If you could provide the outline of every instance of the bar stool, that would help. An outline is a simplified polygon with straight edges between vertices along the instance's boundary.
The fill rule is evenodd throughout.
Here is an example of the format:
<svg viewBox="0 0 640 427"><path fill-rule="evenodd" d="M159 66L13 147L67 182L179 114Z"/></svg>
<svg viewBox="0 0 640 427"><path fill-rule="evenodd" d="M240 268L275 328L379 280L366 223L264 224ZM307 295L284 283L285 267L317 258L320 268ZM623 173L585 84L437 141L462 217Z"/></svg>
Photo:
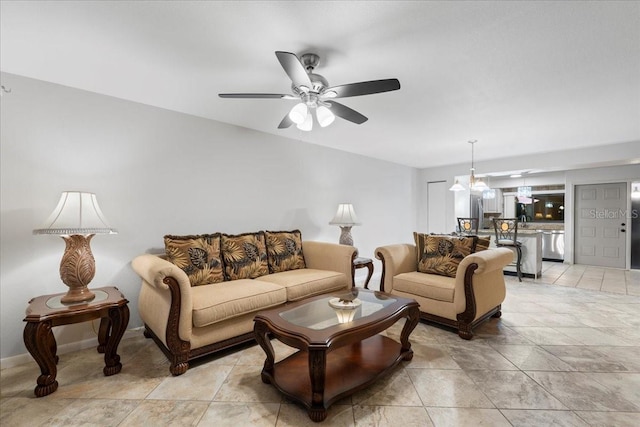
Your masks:
<svg viewBox="0 0 640 427"><path fill-rule="evenodd" d="M470 235L477 235L479 226L479 218L468 218L458 217L457 219L458 225L458 229L461 234Z"/></svg>
<svg viewBox="0 0 640 427"><path fill-rule="evenodd" d="M522 243L517 240L518 220L517 218L494 218L492 219L494 227L496 239L496 246L499 247L515 248L517 255L516 268L519 281L522 282L521 262L522 260Z"/></svg>

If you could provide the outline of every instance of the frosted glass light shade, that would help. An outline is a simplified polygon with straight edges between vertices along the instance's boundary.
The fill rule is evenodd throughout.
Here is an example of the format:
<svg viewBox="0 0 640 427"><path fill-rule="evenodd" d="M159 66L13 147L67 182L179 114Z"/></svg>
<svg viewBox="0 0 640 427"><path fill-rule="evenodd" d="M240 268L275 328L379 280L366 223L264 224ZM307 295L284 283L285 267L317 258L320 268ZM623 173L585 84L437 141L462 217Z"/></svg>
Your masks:
<svg viewBox="0 0 640 427"><path fill-rule="evenodd" d="M331 124L335 120L335 116L330 110L330 109L324 106L319 106L316 111L317 120L321 127L325 127Z"/></svg>
<svg viewBox="0 0 640 427"><path fill-rule="evenodd" d="M465 190L465 188L461 185L457 179L456 178L454 185L451 186L449 190L454 192L461 191Z"/></svg>
<svg viewBox="0 0 640 427"><path fill-rule="evenodd" d="M489 189L489 187L484 183L482 179L478 178L473 184L471 188L476 191L484 191Z"/></svg>
<svg viewBox="0 0 640 427"><path fill-rule="evenodd" d="M301 123L297 125L297 128L304 131L311 131L313 126L313 121L311 113L307 113L305 120Z"/></svg>
<svg viewBox="0 0 640 427"><path fill-rule="evenodd" d="M291 121L298 125L304 122L307 117L308 113L308 106L304 103L297 103L291 110L289 114Z"/></svg>
<svg viewBox="0 0 640 427"><path fill-rule="evenodd" d="M32 231L36 234L71 235L78 234L116 234L117 230L108 225L108 223L98 204L96 195L92 193L73 191L63 192L56 207L41 227Z"/></svg>

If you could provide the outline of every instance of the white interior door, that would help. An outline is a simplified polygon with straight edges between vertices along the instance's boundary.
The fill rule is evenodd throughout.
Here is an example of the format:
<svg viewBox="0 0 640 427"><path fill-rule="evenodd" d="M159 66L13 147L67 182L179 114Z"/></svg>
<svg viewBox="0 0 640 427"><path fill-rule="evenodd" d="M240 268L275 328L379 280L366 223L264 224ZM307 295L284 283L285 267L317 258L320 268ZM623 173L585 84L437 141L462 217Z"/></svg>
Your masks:
<svg viewBox="0 0 640 427"><path fill-rule="evenodd" d="M627 183L613 183L607 184L579 185L575 187L575 263L617 268L626 268L626 233L628 221L626 217L627 201Z"/></svg>
<svg viewBox="0 0 640 427"><path fill-rule="evenodd" d="M440 233L448 233L451 231L446 229L446 222L445 203L447 192L446 181L440 181L436 182L427 182L427 213L428 217L427 222L427 232Z"/></svg>

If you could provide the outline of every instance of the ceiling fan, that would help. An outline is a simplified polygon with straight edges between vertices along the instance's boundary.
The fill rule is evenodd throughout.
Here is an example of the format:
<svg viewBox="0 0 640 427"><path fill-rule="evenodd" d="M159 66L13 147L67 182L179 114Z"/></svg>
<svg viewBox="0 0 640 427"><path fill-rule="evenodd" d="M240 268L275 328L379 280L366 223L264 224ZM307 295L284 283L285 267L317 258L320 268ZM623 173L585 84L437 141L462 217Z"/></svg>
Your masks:
<svg viewBox="0 0 640 427"><path fill-rule="evenodd" d="M222 93L218 95L222 98L250 98L300 100L281 121L278 128L283 129L296 124L299 129L306 131L312 130L313 124L313 114L321 127L326 127L334 121L336 116L360 125L369 119L365 116L333 99L338 98L366 95L401 89L398 79L388 79L360 82L330 87L326 79L322 76L313 72L320 59L318 55L311 53L305 53L299 59L294 53L279 51L275 51L277 58L292 82L292 94L246 93Z"/></svg>

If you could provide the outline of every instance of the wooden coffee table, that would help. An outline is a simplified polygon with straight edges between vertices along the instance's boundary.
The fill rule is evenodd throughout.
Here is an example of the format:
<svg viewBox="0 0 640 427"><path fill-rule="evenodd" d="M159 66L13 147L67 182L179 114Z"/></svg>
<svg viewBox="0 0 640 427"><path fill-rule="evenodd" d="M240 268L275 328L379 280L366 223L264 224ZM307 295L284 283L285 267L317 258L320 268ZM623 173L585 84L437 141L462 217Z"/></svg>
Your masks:
<svg viewBox="0 0 640 427"><path fill-rule="evenodd" d="M329 300L344 293L332 296L324 295L258 313L255 318L254 330L255 338L267 355L261 375L263 382L272 384L289 398L305 405L312 420L318 422L326 419L328 407L334 402L367 386L391 370L402 360L411 360L413 356L409 336L419 321L419 306L415 300L396 297L389 294L355 288L351 291L361 303L356 310L354 320L340 324L335 310L329 304ZM270 334L285 344L300 350L276 364L274 351L269 339ZM379 334L402 318L406 318L399 342Z"/></svg>

